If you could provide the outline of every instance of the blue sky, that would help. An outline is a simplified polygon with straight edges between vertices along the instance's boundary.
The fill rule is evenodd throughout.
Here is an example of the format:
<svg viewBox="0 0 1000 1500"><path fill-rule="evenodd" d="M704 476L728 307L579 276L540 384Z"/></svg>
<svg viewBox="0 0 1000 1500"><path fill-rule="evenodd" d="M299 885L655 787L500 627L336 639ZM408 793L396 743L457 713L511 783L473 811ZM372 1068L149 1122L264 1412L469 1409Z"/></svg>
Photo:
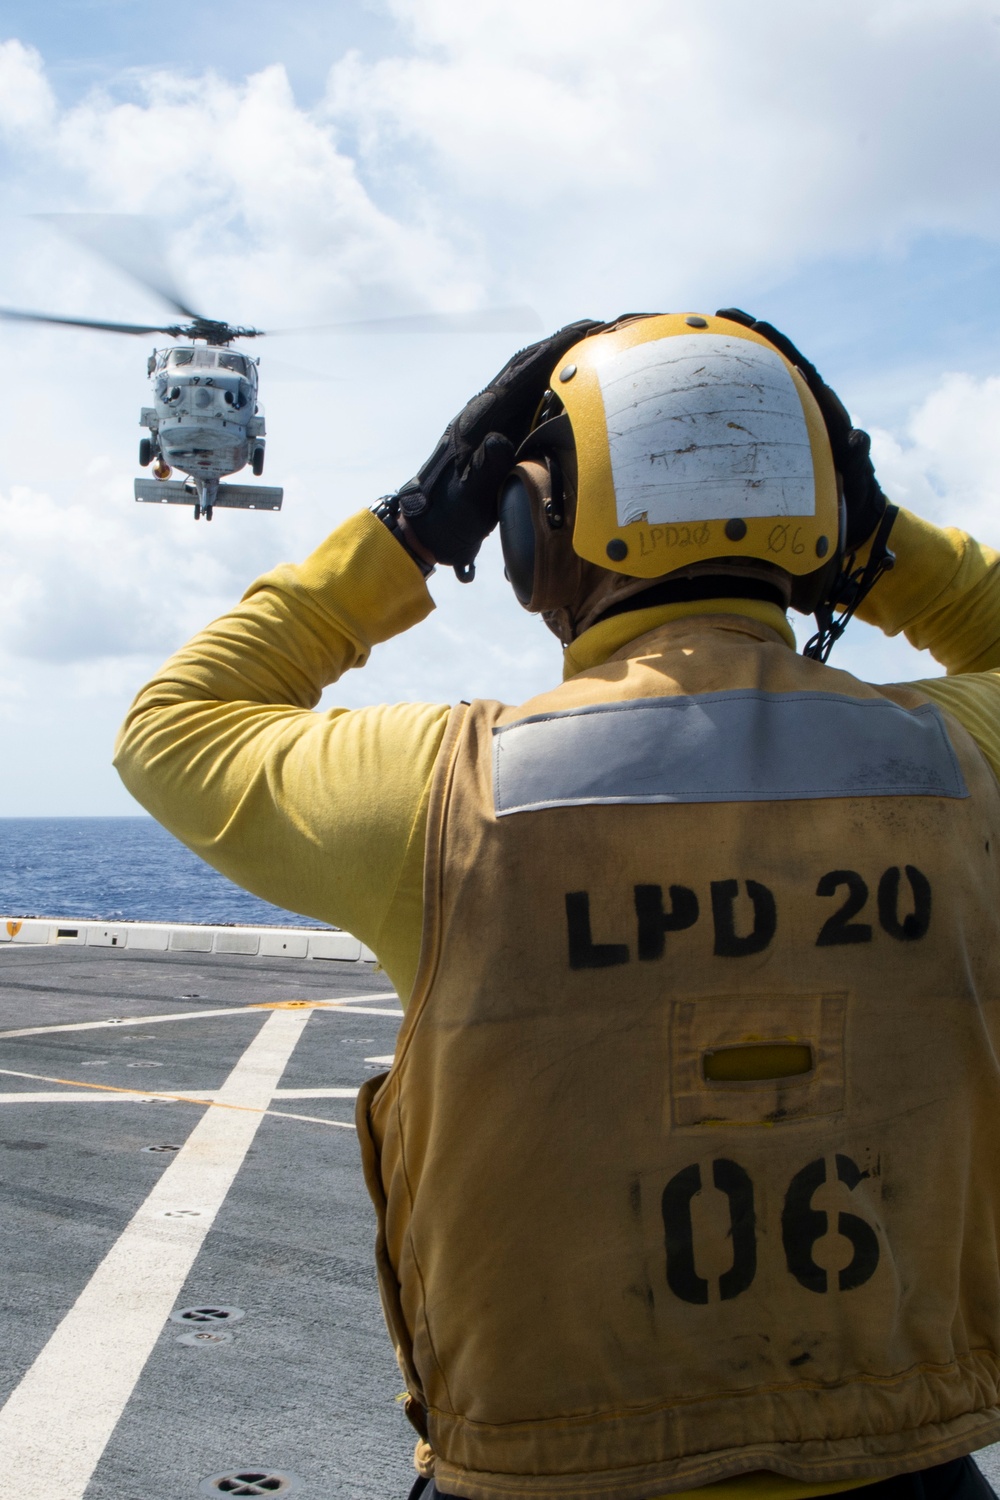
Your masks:
<svg viewBox="0 0 1000 1500"><path fill-rule="evenodd" d="M1000 13L995 0L846 0L832 11L787 0L625 0L614 8L588 0L384 0L366 5L254 0L233 10L184 0L157 12L136 0L7 2L0 23L0 304L131 319L160 312L150 296L30 216L68 210L156 215L177 277L207 312L273 327L384 312L532 303L546 328L579 316L744 305L790 332L874 435L880 473L894 498L1000 545L1000 163ZM0 412L0 508L10 584L0 602L0 715L7 751L0 815L128 812L132 806L110 767L110 742L131 695L159 661L273 563L304 555L334 523L414 472L449 417L512 353L512 336L296 340L260 349L269 428L268 479L287 488L280 517L219 516L209 528L131 502L147 343L5 325L0 336L9 378ZM556 644L512 603L491 544L473 589L436 577L437 612L418 634L382 647L369 667L327 694L330 702L529 696L559 674ZM936 673L935 663L858 626L837 650L840 663L882 680Z"/></svg>
<svg viewBox="0 0 1000 1500"><path fill-rule="evenodd" d="M323 96L331 59L353 48L372 54L389 50L397 27L390 16L378 7L361 4L331 4L326 0L298 0L283 6L267 0L242 0L238 8L207 4L202 0L174 0L168 11L154 10L142 0L7 0L3 12L4 33L36 47L45 57L52 83L63 104L69 104L95 85L126 90L129 71L156 66L191 74L207 67L235 81L276 62L285 66L300 103L307 107Z"/></svg>

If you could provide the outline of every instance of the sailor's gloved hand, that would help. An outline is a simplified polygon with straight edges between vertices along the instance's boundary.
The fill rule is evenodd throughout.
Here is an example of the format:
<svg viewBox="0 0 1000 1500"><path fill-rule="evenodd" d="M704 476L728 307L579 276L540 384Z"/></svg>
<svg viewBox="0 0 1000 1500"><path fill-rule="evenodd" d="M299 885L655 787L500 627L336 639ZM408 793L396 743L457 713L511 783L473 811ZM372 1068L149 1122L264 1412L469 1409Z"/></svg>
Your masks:
<svg viewBox="0 0 1000 1500"><path fill-rule="evenodd" d="M846 544L848 552L854 551L873 535L886 509L888 502L877 481L870 455L871 442L867 432L853 427L848 413L837 395L822 379L813 364L807 360L788 338L769 323L757 320L738 308L720 309L715 315L741 324L760 334L799 369L823 413L830 440L835 466L843 481L847 518Z"/></svg>
<svg viewBox="0 0 1000 1500"><path fill-rule="evenodd" d="M564 353L600 323L582 319L517 353L481 393L472 399L447 428L428 462L398 491L399 508L409 531L436 561L453 567L459 580L469 583L475 575L474 560L484 539L497 525L499 489L514 463L514 455L527 434L554 367Z"/></svg>

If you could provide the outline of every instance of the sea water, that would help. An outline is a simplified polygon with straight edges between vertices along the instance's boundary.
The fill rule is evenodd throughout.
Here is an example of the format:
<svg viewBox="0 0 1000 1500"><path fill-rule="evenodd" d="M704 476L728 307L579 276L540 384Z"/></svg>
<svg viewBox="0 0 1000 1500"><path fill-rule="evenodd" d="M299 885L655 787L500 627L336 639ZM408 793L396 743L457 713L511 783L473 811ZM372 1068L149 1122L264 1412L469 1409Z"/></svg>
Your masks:
<svg viewBox="0 0 1000 1500"><path fill-rule="evenodd" d="M275 906L239 888L199 859L150 817L106 817L0 819L0 915L217 924L325 925Z"/></svg>

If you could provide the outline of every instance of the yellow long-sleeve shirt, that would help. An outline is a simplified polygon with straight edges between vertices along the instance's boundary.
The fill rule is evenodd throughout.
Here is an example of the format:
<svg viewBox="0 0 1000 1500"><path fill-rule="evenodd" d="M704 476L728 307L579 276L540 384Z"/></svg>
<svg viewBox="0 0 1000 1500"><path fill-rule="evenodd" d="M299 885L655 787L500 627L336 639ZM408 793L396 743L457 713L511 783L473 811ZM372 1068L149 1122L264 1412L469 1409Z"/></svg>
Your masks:
<svg viewBox="0 0 1000 1500"><path fill-rule="evenodd" d="M220 872L269 901L351 930L376 952L405 1005L416 971L422 928L422 876L429 787L449 711L448 705L406 704L313 712L324 688L367 661L373 646L421 622L434 606L419 570L378 519L364 511L334 531L303 564L278 568L254 583L241 602L176 653L137 696L119 736L115 763L128 789L168 829ZM913 684L965 724L1000 778L1000 556L958 531L939 529L903 511L890 537L898 566L878 584L860 614L891 635L903 630L913 646L930 651L950 674ZM765 602L715 601L631 611L598 624L574 642L565 655L564 676L599 664L636 638L669 619L700 612L743 614L773 626L794 650L794 636L782 612ZM770 1474L756 1474L688 1493L723 1500L795 1500L845 1486L805 1485Z"/></svg>
<svg viewBox="0 0 1000 1500"><path fill-rule="evenodd" d="M265 899L352 931L375 951L405 1004L416 970L422 923L422 873L428 790L449 710L447 705L407 704L313 712L324 688L366 662L373 646L419 623L434 606L419 570L381 523L365 510L334 531L302 565L279 567L254 583L237 607L206 628L170 659L136 698L119 737L115 763L129 791L169 830L222 873ZM929 651L952 675L915 684L966 725L1000 776L1000 674L1000 556L960 532L941 530L902 511L891 533L897 568L878 584L861 616ZM702 611L748 614L780 631L794 648L792 630L777 607L751 601L713 601L709 604L669 605L617 615L586 632L565 653L565 675L599 664L637 637L672 617Z"/></svg>

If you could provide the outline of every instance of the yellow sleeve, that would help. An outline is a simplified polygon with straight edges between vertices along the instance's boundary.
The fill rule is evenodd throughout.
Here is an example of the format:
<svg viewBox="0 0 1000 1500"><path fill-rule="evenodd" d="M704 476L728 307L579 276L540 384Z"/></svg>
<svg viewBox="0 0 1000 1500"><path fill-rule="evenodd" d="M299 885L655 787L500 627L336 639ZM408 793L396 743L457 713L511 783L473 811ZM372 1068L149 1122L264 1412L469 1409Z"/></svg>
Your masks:
<svg viewBox="0 0 1000 1500"><path fill-rule="evenodd" d="M915 648L928 650L946 669L949 676L929 678L910 684L957 718L970 733L1000 779L1000 555L957 529L941 529L901 509L890 536L890 546L896 555L896 567L877 584L857 615L892 636L902 631Z"/></svg>
<svg viewBox="0 0 1000 1500"><path fill-rule="evenodd" d="M347 929L373 948L404 1000L412 986L420 944L423 860L428 788L449 712L445 705L403 704L315 713L323 689L351 668L364 665L374 645L420 622L434 606L419 570L379 520L365 510L337 529L302 565L280 567L255 582L238 606L206 628L170 659L137 697L118 736L115 764L128 790L166 828L224 875L271 902Z"/></svg>

